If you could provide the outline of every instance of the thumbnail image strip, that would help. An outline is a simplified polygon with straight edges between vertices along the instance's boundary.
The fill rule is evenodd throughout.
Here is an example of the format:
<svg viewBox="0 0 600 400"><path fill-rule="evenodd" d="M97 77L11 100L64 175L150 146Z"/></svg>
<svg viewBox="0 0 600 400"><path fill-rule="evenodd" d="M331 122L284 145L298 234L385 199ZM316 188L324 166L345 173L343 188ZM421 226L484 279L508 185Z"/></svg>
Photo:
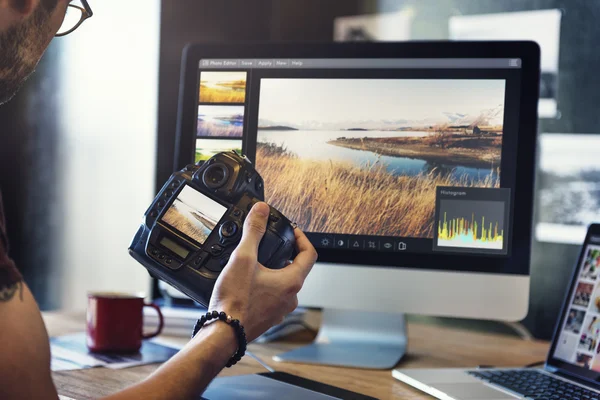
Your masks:
<svg viewBox="0 0 600 400"><path fill-rule="evenodd" d="M195 163L201 161L205 161L209 159L216 154L221 152L225 152L234 150L241 155L242 153L242 140L230 140L208 139L197 139L196 142Z"/></svg>
<svg viewBox="0 0 600 400"><path fill-rule="evenodd" d="M209 72L203 71L200 75L200 82L199 99L200 103L245 103L247 72L230 71L222 72Z"/></svg>
<svg viewBox="0 0 600 400"><path fill-rule="evenodd" d="M244 115L244 106L229 106L207 105L200 105L198 108L197 137L242 137L243 133Z"/></svg>
<svg viewBox="0 0 600 400"><path fill-rule="evenodd" d="M308 232L429 238L434 237L436 193L437 186L449 186L499 188L504 114L505 80L381 79L261 79L260 91L256 166L265 181L265 196L267 201Z"/></svg>

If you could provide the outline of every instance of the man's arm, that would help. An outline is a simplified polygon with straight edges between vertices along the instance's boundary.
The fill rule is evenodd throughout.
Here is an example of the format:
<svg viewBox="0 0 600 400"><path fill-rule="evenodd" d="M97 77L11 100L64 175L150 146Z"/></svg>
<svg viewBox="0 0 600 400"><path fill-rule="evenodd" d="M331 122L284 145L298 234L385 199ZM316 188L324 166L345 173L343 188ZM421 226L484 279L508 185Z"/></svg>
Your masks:
<svg viewBox="0 0 600 400"><path fill-rule="evenodd" d="M43 400L50 399L55 400L59 398L51 377L50 366L50 350L48 336L38 306L26 284L22 282L18 282L0 289L0 399L38 399Z"/></svg>
<svg viewBox="0 0 600 400"><path fill-rule="evenodd" d="M224 311L242 321L249 343L297 307L297 294L316 259L316 252L304 234L296 228L295 233L299 253L291 264L280 270L269 270L257 262L258 246L265 232L269 213L268 205L259 202L251 211L245 221L242 239L217 281L210 303L210 310ZM51 378L49 339L38 307L30 291L24 283L20 282L0 291L0 400L20 399L55 400L59 397ZM201 394L211 381L221 370L236 351L238 344L234 329L226 323L217 320L203 327L194 338L176 355L145 380L123 391L110 396L109 400L164 400L193 398Z"/></svg>
<svg viewBox="0 0 600 400"><path fill-rule="evenodd" d="M223 368L237 349L237 340L234 329L230 326L220 321L216 321L203 327L188 345L161 367L147 379L140 383L105 399L106 400L136 400L142 398L146 400L181 399L194 398L200 394Z"/></svg>

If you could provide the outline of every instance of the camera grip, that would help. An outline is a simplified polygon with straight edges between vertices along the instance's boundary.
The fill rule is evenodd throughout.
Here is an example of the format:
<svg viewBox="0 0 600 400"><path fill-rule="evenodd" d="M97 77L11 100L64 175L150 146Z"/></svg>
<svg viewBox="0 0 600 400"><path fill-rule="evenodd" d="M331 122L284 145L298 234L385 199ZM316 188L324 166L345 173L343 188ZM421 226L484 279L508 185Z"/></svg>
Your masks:
<svg viewBox="0 0 600 400"><path fill-rule="evenodd" d="M271 269L279 269L285 267L288 260L290 260L294 246L294 242L290 244L289 240L282 239L278 234L268 229L260 243L258 250L258 261L263 265Z"/></svg>

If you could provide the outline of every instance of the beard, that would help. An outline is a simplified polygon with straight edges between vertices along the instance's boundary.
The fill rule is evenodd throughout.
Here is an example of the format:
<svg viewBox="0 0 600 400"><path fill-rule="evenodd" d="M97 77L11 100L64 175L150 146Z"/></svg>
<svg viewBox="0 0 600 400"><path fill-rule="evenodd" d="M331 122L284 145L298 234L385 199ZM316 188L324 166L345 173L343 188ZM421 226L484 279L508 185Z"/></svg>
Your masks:
<svg viewBox="0 0 600 400"><path fill-rule="evenodd" d="M34 71L40 59L53 36L49 22L51 9L45 6L42 2L28 19L22 23L12 27L4 32L0 32L0 105L10 100Z"/></svg>

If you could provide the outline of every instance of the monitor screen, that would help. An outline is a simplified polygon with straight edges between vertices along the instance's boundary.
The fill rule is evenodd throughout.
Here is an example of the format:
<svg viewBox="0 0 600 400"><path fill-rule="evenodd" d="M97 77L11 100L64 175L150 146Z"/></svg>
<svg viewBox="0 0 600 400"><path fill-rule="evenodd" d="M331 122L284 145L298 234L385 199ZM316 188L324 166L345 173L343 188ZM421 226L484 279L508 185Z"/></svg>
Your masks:
<svg viewBox="0 0 600 400"><path fill-rule="evenodd" d="M317 249L341 249L359 252L440 253L507 257L511 254L512 202L516 178L515 156L519 126L521 59L349 59L200 59L199 64L198 105L196 132L196 162L219 150L243 149L265 181L265 200L304 230Z"/></svg>

